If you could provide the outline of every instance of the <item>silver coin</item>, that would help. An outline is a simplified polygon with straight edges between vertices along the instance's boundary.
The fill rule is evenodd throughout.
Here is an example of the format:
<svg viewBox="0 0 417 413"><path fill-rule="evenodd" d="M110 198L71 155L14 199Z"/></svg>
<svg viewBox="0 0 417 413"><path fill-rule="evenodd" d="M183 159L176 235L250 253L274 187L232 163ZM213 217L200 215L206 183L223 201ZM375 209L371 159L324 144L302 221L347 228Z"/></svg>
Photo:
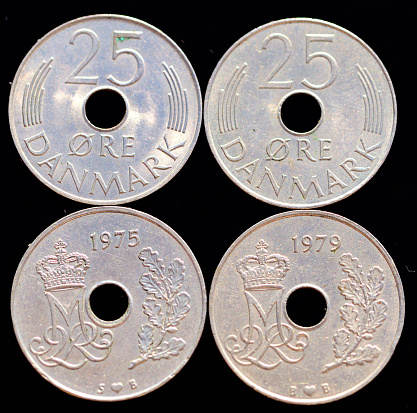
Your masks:
<svg viewBox="0 0 417 413"><path fill-rule="evenodd" d="M152 216L131 209L116 207L97 207L73 213L51 225L30 245L17 270L12 288L11 309L14 328L19 343L25 355L36 370L47 380L59 388L73 395L88 399L104 401L122 400L144 395L166 383L184 366L191 356L200 338L205 321L206 297L204 282L198 263L187 245L172 229ZM104 307L112 308L117 294L125 294L126 307L116 317L102 316L93 304L92 297L110 286L113 292L104 296Z"/></svg>
<svg viewBox="0 0 417 413"><path fill-rule="evenodd" d="M317 211L292 211L268 218L249 229L236 240L223 257L217 269L210 292L210 321L217 346L230 368L247 384L259 392L274 399L294 404L315 404L333 401L354 393L373 379L389 361L401 334L404 317L404 296L401 281L393 261L378 241L360 226L338 215ZM312 323L307 317L312 310L310 301L305 313L290 312L289 302L293 302L296 310L303 303L295 298L307 292L323 300L326 311Z"/></svg>
<svg viewBox="0 0 417 413"><path fill-rule="evenodd" d="M148 195L167 183L183 166L194 147L200 128L202 107L200 89L192 67L178 46L162 32L148 24L133 18L115 15L95 15L74 20L60 26L46 35L30 50L17 71L10 94L9 117L12 135L20 155L32 172L45 184L60 194L81 202L99 205L125 203ZM101 124L105 119L98 114L99 124L91 119L86 108L93 99L106 105L118 99L124 115L114 124Z"/></svg>
<svg viewBox="0 0 417 413"><path fill-rule="evenodd" d="M288 208L306 208L323 206L345 198L363 186L376 172L388 154L396 127L396 100L389 75L375 53L360 39L345 29L324 21L302 18L273 22L255 29L236 42L221 59L211 77L206 95L204 112L206 132L211 149L220 166L232 181L249 194L267 203ZM283 117L285 108L296 105L297 99L310 99L305 112L295 109L292 123ZM304 131L298 124L313 107L317 107L318 118Z"/></svg>

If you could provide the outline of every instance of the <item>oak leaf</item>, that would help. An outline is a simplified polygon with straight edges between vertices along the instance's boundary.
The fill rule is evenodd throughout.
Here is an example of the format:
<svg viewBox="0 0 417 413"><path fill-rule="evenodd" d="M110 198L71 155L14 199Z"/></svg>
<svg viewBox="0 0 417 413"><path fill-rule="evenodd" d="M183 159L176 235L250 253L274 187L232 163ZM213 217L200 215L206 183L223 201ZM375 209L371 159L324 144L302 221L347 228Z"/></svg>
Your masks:
<svg viewBox="0 0 417 413"><path fill-rule="evenodd" d="M181 350L185 347L186 343L182 338L178 338L173 337L169 341L165 341L158 347L156 349L152 356L153 360L158 360L162 358L168 358L172 355L177 356Z"/></svg>
<svg viewBox="0 0 417 413"><path fill-rule="evenodd" d="M384 276L382 268L378 267L379 266L374 266L369 272L367 279L366 286L368 294L370 300L375 300L378 295L380 295L380 293L384 285Z"/></svg>
<svg viewBox="0 0 417 413"><path fill-rule="evenodd" d="M166 294L166 290L164 284L158 280L158 278L150 273L146 273L141 277L140 281L139 281L145 291L150 294L153 294L156 298L161 299L167 300Z"/></svg>
<svg viewBox="0 0 417 413"><path fill-rule="evenodd" d="M361 284L363 283L363 278L364 276L362 272L362 267L359 263L358 259L353 257L351 253L346 253L340 256L339 263L342 266L342 270L347 273L349 277L356 281L356 283Z"/></svg>
<svg viewBox="0 0 417 413"><path fill-rule="evenodd" d="M365 363L369 363L379 356L380 352L380 348L375 345L371 345L367 344L363 349L359 348L353 353L351 353L350 357L344 362L349 366L355 365L357 364L362 365Z"/></svg>
<svg viewBox="0 0 417 413"><path fill-rule="evenodd" d="M143 304L144 312L144 314L148 316L148 320L155 326L161 328L163 324L163 318L162 309L161 305L157 304L155 299L153 298L147 298Z"/></svg>
<svg viewBox="0 0 417 413"><path fill-rule="evenodd" d="M174 326L179 324L179 323L186 315L190 310L190 295L185 292L181 292L175 297L173 306L172 307L172 316L169 321L170 321L170 325Z"/></svg>
<svg viewBox="0 0 417 413"><path fill-rule="evenodd" d="M343 279L340 283L339 287L338 287L345 299L352 301L353 303L362 306L365 306L364 295L361 289L358 285L356 281L349 279Z"/></svg>
<svg viewBox="0 0 417 413"><path fill-rule="evenodd" d="M375 331L385 321L387 317L386 313L388 305L384 300L380 300L371 304L371 306L365 325L365 329L367 333L371 333Z"/></svg>
<svg viewBox="0 0 417 413"><path fill-rule="evenodd" d="M167 283L168 281L169 288L172 294L177 293L181 287L184 280L185 272L185 265L181 260L177 258L171 262L168 268Z"/></svg>
<svg viewBox="0 0 417 413"><path fill-rule="evenodd" d="M143 265L148 268L152 272L159 278L163 278L165 274L164 263L163 265L163 260L158 258L158 252L153 252L150 247L141 250L139 254L139 260L143 261Z"/></svg>
<svg viewBox="0 0 417 413"><path fill-rule="evenodd" d="M341 319L345 322L344 324L347 329L355 334L359 334L360 322L358 319L358 313L355 309L354 305L350 304L344 304L340 309Z"/></svg>
<svg viewBox="0 0 417 413"><path fill-rule="evenodd" d="M335 355L336 358L340 358L343 357L347 350L349 346L349 333L347 330L343 329L339 329L335 335L334 336L334 342L333 346Z"/></svg>
<svg viewBox="0 0 417 413"><path fill-rule="evenodd" d="M141 351L142 354L146 354L150 349L153 343L153 328L148 324L144 324L146 325L142 325L138 333L139 339L139 347Z"/></svg>

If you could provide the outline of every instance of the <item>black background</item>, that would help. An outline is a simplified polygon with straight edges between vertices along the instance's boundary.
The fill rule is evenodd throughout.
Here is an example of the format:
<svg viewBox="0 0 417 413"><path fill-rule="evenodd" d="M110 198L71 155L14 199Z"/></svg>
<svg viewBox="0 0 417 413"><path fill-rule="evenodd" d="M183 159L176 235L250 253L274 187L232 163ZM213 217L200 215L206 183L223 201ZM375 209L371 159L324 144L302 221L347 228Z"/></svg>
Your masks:
<svg viewBox="0 0 417 413"><path fill-rule="evenodd" d="M411 11L401 2L366 1L322 2L246 2L233 3L195 2L151 3L124 1L117 4L67 1L50 3L46 1L35 4L12 2L2 6L2 99L3 105L1 139L2 156L3 254L2 318L7 327L3 328L1 357L3 368L3 403L11 399L14 408L28 404L45 409L107 409L121 408L166 411L181 410L185 412L203 408L240 411L308 408L277 402L257 393L238 379L223 360L212 337L208 316L201 340L189 362L173 379L159 389L143 397L114 404L86 401L66 394L40 377L22 354L12 329L9 305L13 277L20 260L30 243L48 226L68 214L89 207L59 195L39 182L21 160L14 146L7 119L7 106L11 83L21 61L36 41L58 25L81 16L102 13L122 14L140 19L160 29L178 44L190 61L199 81L203 98L211 74L217 63L230 46L249 31L270 21L293 17L319 18L336 24L356 34L374 50L384 64L393 82L398 104L398 123L392 148L385 162L373 178L362 188L348 198L321 209L345 216L365 228L382 243L395 262L403 282L406 300L406 315L403 333L391 360L380 374L362 390L342 400L319 406L320 409L380 409L392 406L399 410L416 408L415 377L417 349L415 332L417 271L416 257L416 195L415 74L412 70L416 47L415 26ZM248 195L229 180L218 165L209 148L203 122L196 147L182 170L166 185L146 198L124 205L153 215L177 231L193 251L202 269L208 294L217 264L233 241L247 229L261 220L287 210L266 204Z"/></svg>

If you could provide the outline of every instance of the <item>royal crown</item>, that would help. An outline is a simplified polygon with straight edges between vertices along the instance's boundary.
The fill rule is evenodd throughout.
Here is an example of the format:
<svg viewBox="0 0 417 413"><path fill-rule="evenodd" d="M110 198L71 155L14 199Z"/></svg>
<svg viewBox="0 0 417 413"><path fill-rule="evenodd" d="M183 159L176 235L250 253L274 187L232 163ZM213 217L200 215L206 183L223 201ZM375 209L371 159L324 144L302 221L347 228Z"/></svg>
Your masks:
<svg viewBox="0 0 417 413"><path fill-rule="evenodd" d="M84 277L86 272L89 267L89 260L86 255L75 252L68 254L66 250L67 244L61 240L58 240L55 244L55 255L50 255L45 257L36 263L36 271L42 278L44 282L45 291L52 291L79 288L85 286Z"/></svg>
<svg viewBox="0 0 417 413"><path fill-rule="evenodd" d="M248 255L238 261L236 265L236 269L241 275L244 282L244 290L261 290L282 288L281 281L283 279L290 268L290 262L288 258L279 254L268 254L268 244L261 239L256 245L257 250L256 255Z"/></svg>

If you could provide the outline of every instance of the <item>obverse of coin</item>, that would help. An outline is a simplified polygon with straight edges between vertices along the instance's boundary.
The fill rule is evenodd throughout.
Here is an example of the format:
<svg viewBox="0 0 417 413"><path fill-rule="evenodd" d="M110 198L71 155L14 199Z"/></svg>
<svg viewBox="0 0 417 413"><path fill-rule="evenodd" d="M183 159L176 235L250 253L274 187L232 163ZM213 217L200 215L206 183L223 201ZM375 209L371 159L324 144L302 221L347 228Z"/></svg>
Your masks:
<svg viewBox="0 0 417 413"><path fill-rule="evenodd" d="M215 158L230 179L249 194L268 203L288 208L308 208L326 205L347 197L361 187L375 174L389 152L396 126L396 102L393 88L387 72L375 53L360 39L348 31L327 22L309 19L290 19L270 23L253 30L235 43L220 60L210 80L206 95L204 112L207 137ZM310 119L311 124L303 123L313 112L317 114Z"/></svg>
<svg viewBox="0 0 417 413"><path fill-rule="evenodd" d="M247 384L259 392L276 400L299 404L315 404L333 401L354 393L373 379L388 362L400 337L404 316L404 298L402 284L392 259L377 240L360 226L340 216L318 211L293 211L271 217L250 228L233 243L219 264L212 284L210 296L210 321L217 346L230 368Z"/></svg>
<svg viewBox="0 0 417 413"><path fill-rule="evenodd" d="M188 361L200 338L205 320L206 304L205 286L199 266L189 248L175 232L156 218L130 209L117 207L97 207L74 213L58 221L47 229L32 243L22 259L15 276L11 300L12 318L17 339L25 355L36 370L46 379L59 388L73 395L88 399L105 401L122 400L143 395L161 386L173 377ZM119 314L113 314L119 296L125 296L124 307L119 305Z"/></svg>
<svg viewBox="0 0 417 413"><path fill-rule="evenodd" d="M12 86L9 107L9 118L13 138L20 155L32 172L45 184L60 194L81 202L93 204L120 204L144 197L164 185L177 173L187 160L195 144L201 124L201 98L199 86L192 67L178 46L159 30L137 19L114 15L96 15L73 20L51 31L32 48L19 67Z"/></svg>

